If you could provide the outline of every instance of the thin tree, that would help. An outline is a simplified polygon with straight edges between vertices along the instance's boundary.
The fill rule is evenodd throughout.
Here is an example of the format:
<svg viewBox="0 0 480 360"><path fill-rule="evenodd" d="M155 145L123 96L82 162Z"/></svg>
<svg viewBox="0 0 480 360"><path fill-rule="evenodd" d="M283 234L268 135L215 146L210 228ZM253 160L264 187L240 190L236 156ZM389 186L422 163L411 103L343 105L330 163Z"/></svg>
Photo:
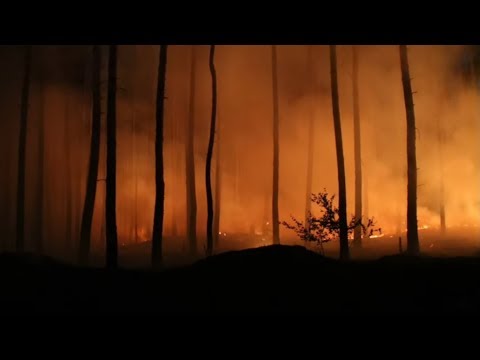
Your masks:
<svg viewBox="0 0 480 360"><path fill-rule="evenodd" d="M152 240L152 266L159 267L162 265L162 251L163 233L165 190L164 169L163 146L164 124L164 111L165 91L166 77L167 57L168 45L160 45L159 60L156 105L156 127L155 150L155 175L156 191Z"/></svg>
<svg viewBox="0 0 480 360"><path fill-rule="evenodd" d="M67 249L72 250L72 182L71 156L70 141L69 131L70 113L70 98L69 91L66 89L65 115L64 124L64 136L65 158L65 205L66 213L65 240L67 243Z"/></svg>
<svg viewBox="0 0 480 360"><path fill-rule="evenodd" d="M189 245L189 251L192 256L196 255L197 249L196 231L197 211L196 189L195 178L194 138L195 130L195 111L196 69L196 53L195 46L192 44L191 49L190 85L189 102L189 110L188 123L186 127L186 147L185 151L186 157L186 194L187 216L187 237Z"/></svg>
<svg viewBox="0 0 480 360"><path fill-rule="evenodd" d="M362 181L361 136L360 113L359 103L358 58L358 50L356 46L352 46L353 68L352 78L353 92L353 109L354 131L354 148L355 170L355 219L362 219ZM359 224L354 230L354 239L353 243L360 248L362 244L362 228Z"/></svg>
<svg viewBox="0 0 480 360"><path fill-rule="evenodd" d="M93 46L92 69L92 112L91 131L90 154L86 188L85 197L81 223L80 235L79 258L79 262L83 265L87 264L89 258L93 217L97 186L97 182L99 162L101 122L101 106L100 77L101 57L100 46Z"/></svg>
<svg viewBox="0 0 480 360"><path fill-rule="evenodd" d="M107 145L106 168L107 172L106 177L106 252L106 266L109 268L116 268L118 261L117 227L116 220L116 104L117 70L117 45L110 45L109 48L107 98Z"/></svg>
<svg viewBox="0 0 480 360"><path fill-rule="evenodd" d="M305 199L305 224L309 224L308 220L311 209L312 184L313 170L313 163L314 141L314 106L312 96L313 98L313 83L312 79L313 75L312 52L312 47L309 45L307 48L307 71L309 90L310 94L309 109L308 139L307 162L307 172L306 179L307 181Z"/></svg>
<svg viewBox="0 0 480 360"><path fill-rule="evenodd" d="M206 183L207 207L207 246L206 251L208 256L213 255L213 214L213 201L211 181L211 165L213 153L216 124L217 98L217 84L215 64L214 60L215 52L215 45L211 45L210 48L209 61L209 65L212 81L212 104L211 117L209 141L208 146L206 162L206 171L205 175Z"/></svg>
<svg viewBox="0 0 480 360"><path fill-rule="evenodd" d="M273 242L275 244L280 244L279 233L279 217L278 202L279 180L279 117L278 94L278 85L277 62L277 55L276 46L272 44L272 81L273 103L273 168L272 203L272 220Z"/></svg>
<svg viewBox="0 0 480 360"><path fill-rule="evenodd" d="M345 170L342 137L340 111L338 89L337 70L336 45L330 45L330 59L332 102L334 127L337 159L338 182L339 186L339 226L340 248L340 259L345 260L349 260L348 228L347 219L347 210L346 187Z"/></svg>
<svg viewBox="0 0 480 360"><path fill-rule="evenodd" d="M36 244L35 248L37 253L42 254L43 252L43 232L44 210L44 184L45 150L45 139L44 116L45 97L44 95L45 89L43 85L43 81L40 81L40 105L39 112L38 135L38 162L37 187L36 194L37 198L36 202L37 206L37 225Z"/></svg>
<svg viewBox="0 0 480 360"><path fill-rule="evenodd" d="M17 189L17 207L16 230L16 251L23 251L25 243L24 234L25 212L25 184L26 150L27 128L31 75L32 51L32 46L26 46L25 50L24 67L24 74L21 95L21 104L20 125L18 149L18 166Z"/></svg>
<svg viewBox="0 0 480 360"><path fill-rule="evenodd" d="M438 141L439 161L440 179L439 177L440 187L439 202L440 218L440 222L441 234L444 235L446 231L446 225L445 202L445 196L444 173L444 148L443 150L444 144L444 135L443 128L440 122L441 121L437 115L437 137Z"/></svg>
<svg viewBox="0 0 480 360"><path fill-rule="evenodd" d="M407 216L407 252L412 255L418 254L420 250L418 234L417 219L417 176L416 153L416 147L415 143L416 135L415 119L413 97L409 68L407 50L406 45L400 45L399 49L403 89L406 113L407 127Z"/></svg>
<svg viewBox="0 0 480 360"><path fill-rule="evenodd" d="M221 173L221 164L222 160L221 151L221 128L217 122L217 141L216 154L215 177L215 199L214 220L213 224L214 232L213 231L214 239L214 248L218 249L219 242L220 224L221 200L221 180L222 182Z"/></svg>

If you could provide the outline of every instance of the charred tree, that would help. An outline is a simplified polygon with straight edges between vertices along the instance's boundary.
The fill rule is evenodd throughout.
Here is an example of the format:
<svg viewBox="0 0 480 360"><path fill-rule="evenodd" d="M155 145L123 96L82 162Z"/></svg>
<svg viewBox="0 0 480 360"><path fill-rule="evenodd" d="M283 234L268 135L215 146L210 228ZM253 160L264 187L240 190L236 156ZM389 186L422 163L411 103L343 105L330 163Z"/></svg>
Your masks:
<svg viewBox="0 0 480 360"><path fill-rule="evenodd" d="M278 84L277 61L277 55L276 46L272 44L272 81L273 103L273 168L272 203L272 222L273 244L280 244L279 233L279 217L278 202L279 180L279 116L278 93Z"/></svg>
<svg viewBox="0 0 480 360"><path fill-rule="evenodd" d="M65 213L66 217L65 236L66 245L68 250L72 250L73 246L72 245L72 178L71 159L70 138L69 134L70 112L70 98L69 93L67 90L65 107L64 132L65 162L65 207L66 211Z"/></svg>
<svg viewBox="0 0 480 360"><path fill-rule="evenodd" d="M220 222L221 200L221 163L222 159L221 154L221 127L217 125L217 140L216 155L215 178L215 195L214 202L215 200L214 219L213 224L214 232L213 230L214 240L214 248L218 250L220 227L219 229Z"/></svg>
<svg viewBox="0 0 480 360"><path fill-rule="evenodd" d="M116 268L118 261L117 227L116 220L116 108L117 74L117 45L110 45L109 48L107 98L107 145L106 168L107 172L106 177L106 264L107 268Z"/></svg>
<svg viewBox="0 0 480 360"><path fill-rule="evenodd" d="M333 115L335 138L337 158L338 183L339 185L339 219L340 255L340 259L345 260L349 260L348 228L347 221L347 210L346 187L345 170L342 137L340 111L338 89L337 70L336 45L330 45L331 88L332 94L332 101Z"/></svg>
<svg viewBox="0 0 480 360"><path fill-rule="evenodd" d="M313 100L310 100L309 105L309 115L308 136L307 169L307 173L306 180L307 180L305 201L305 224L308 224L308 218L311 211L312 180L313 174L313 163L314 141L314 107ZM310 96L313 96L313 84L312 80L313 76L312 51L311 45L307 47L307 72L309 87Z"/></svg>
<svg viewBox="0 0 480 360"><path fill-rule="evenodd" d="M213 201L211 181L211 165L214 146L216 123L217 101L217 84L215 64L214 60L215 52L215 45L211 45L210 48L209 61L209 65L212 81L212 104L211 117L209 141L208 146L206 162L206 171L205 176L206 184L207 206L207 246L206 248L207 256L211 256L213 253L213 214Z"/></svg>
<svg viewBox="0 0 480 360"><path fill-rule="evenodd" d="M440 120L437 116L437 136L438 140L439 162L439 166L440 174L439 181L440 185L439 204L440 220L440 224L441 234L444 235L446 231L446 226L445 203L445 196L444 173L444 161L443 157L444 157L443 151L444 143L444 137L443 128L440 122Z"/></svg>
<svg viewBox="0 0 480 360"><path fill-rule="evenodd" d="M416 153L416 133L414 107L413 98L406 45L400 45L399 49L403 89L406 113L407 127L407 212L407 252L412 255L418 255L420 250L418 234L417 217L417 176Z"/></svg>
<svg viewBox="0 0 480 360"><path fill-rule="evenodd" d="M360 113L359 103L358 58L358 50L356 46L352 46L353 64L352 83L353 81L353 109L354 131L354 150L355 172L355 219L362 219L362 179L361 136ZM353 243L360 248L362 244L362 228L360 224L354 229L354 239Z"/></svg>
<svg viewBox="0 0 480 360"><path fill-rule="evenodd" d="M44 108L45 104L45 101L43 81L40 81L40 105L39 112L38 135L38 168L36 197L37 195L36 203L37 209L36 230L35 249L37 253L42 254L43 252L43 233L44 211L44 190L45 144Z"/></svg>
<svg viewBox="0 0 480 360"><path fill-rule="evenodd" d="M165 193L164 166L163 146L164 124L164 109L165 93L166 77L167 57L168 45L160 45L159 60L156 105L156 127L155 150L155 177L156 191L152 239L152 266L159 268L162 264L163 221L164 223Z"/></svg>
<svg viewBox="0 0 480 360"><path fill-rule="evenodd" d="M100 46L93 46L92 70L92 112L91 131L90 154L86 188L84 204L81 223L79 253L79 262L83 265L87 264L89 258L93 217L97 186L97 182L99 162L101 122L101 88L100 77L101 59Z"/></svg>
<svg viewBox="0 0 480 360"><path fill-rule="evenodd" d="M25 243L24 235L25 211L25 179L27 127L31 79L32 50L32 46L26 46L25 50L24 67L24 74L21 95L21 104L20 125L18 149L18 165L17 188L17 207L16 230L16 251L23 251Z"/></svg>
<svg viewBox="0 0 480 360"><path fill-rule="evenodd" d="M195 172L194 140L195 128L195 111L196 69L196 55L195 46L191 45L191 50L190 87L189 100L189 108L188 123L186 127L186 147L185 151L186 157L186 193L187 215L187 237L189 245L189 252L192 256L196 255L197 249L196 231L197 211Z"/></svg>

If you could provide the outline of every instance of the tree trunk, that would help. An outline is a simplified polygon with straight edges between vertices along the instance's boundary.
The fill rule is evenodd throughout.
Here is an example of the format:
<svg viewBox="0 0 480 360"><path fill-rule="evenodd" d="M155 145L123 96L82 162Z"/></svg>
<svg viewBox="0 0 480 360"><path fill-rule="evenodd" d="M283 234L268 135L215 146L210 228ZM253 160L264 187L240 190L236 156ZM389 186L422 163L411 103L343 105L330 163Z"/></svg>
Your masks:
<svg viewBox="0 0 480 360"><path fill-rule="evenodd" d="M25 211L25 183L26 151L27 129L27 125L29 102L30 84L32 56L32 46L26 46L25 51L24 75L21 96L21 108L18 156L17 204L16 235L16 251L24 251L25 242L24 235Z"/></svg>
<svg viewBox="0 0 480 360"><path fill-rule="evenodd" d="M343 149L339 100L338 89L337 72L336 45L330 45L331 84L332 98L333 116L336 148L339 191L339 219L340 241L340 260L349 260L348 228L347 225L347 210L346 187L345 170Z"/></svg>
<svg viewBox="0 0 480 360"><path fill-rule="evenodd" d="M191 45L191 50L190 87L189 102L189 110L188 123L186 127L186 147L185 151L186 157L186 193L187 215L187 237L189 244L189 252L191 256L195 256L197 252L196 227L197 215L196 187L195 178L195 166L194 145L195 123L195 111L196 69L196 55L195 46Z"/></svg>
<svg viewBox="0 0 480 360"><path fill-rule="evenodd" d="M44 211L44 178L45 156L45 148L44 144L45 140L44 111L45 101L43 81L40 81L40 106L39 113L38 136L38 177L36 194L37 198L36 205L37 203L37 224L36 229L37 231L35 249L38 254L43 254L43 233Z"/></svg>
<svg viewBox="0 0 480 360"><path fill-rule="evenodd" d="M195 186L195 103L195 85L196 87L195 76L196 58L195 45L192 45L192 50L190 66L190 94L188 119L188 123L185 128L186 132L185 151L185 168L187 191L187 238L189 249L190 256L195 256L197 253L197 196Z"/></svg>
<svg viewBox="0 0 480 360"><path fill-rule="evenodd" d="M443 133L443 129L440 123L440 120L437 116L437 130L439 158L439 164L440 176L439 180L440 184L439 205L440 217L440 222L441 234L444 235L446 231L446 227L445 204L445 198L444 177L443 146L444 146Z"/></svg>
<svg viewBox="0 0 480 360"><path fill-rule="evenodd" d="M106 264L107 268L116 268L118 263L118 250L117 235L116 212L116 103L117 69L117 45L109 45L108 76L107 113L107 149L106 166L107 170L106 179Z"/></svg>
<svg viewBox="0 0 480 360"><path fill-rule="evenodd" d="M361 142L360 112L359 105L359 97L358 64L358 51L356 46L352 46L353 58L353 72L352 76L353 86L353 95L354 141L355 174L355 220L362 220L362 187ZM360 248L362 244L362 226L359 224L354 230L354 239L353 243Z"/></svg>
<svg viewBox="0 0 480 360"><path fill-rule="evenodd" d="M66 186L65 191L66 222L65 233L65 238L67 250L70 251L73 249L72 242L72 181L71 158L70 140L69 133L70 111L70 96L68 90L65 91L67 92L66 96L64 128L64 135L65 157L65 182Z"/></svg>
<svg viewBox="0 0 480 360"><path fill-rule="evenodd" d="M90 155L85 196L80 233L79 260L80 264L85 265L88 263L90 251L91 235L95 201L96 196L100 145L101 119L101 99L100 76L101 58L100 47L96 45L93 48L92 95L92 111L91 132Z"/></svg>
<svg viewBox="0 0 480 360"><path fill-rule="evenodd" d="M214 229L213 233L214 237L214 248L218 250L219 240L219 234L220 230L219 226L220 222L221 198L221 164L222 160L221 153L221 130L220 126L217 126L217 138L216 157L215 180L215 202L214 217L214 221L213 225Z"/></svg>
<svg viewBox="0 0 480 360"><path fill-rule="evenodd" d="M307 172L306 181L307 179L305 202L305 225L307 230L309 230L309 225L308 220L311 209L313 167L314 138L314 107L313 100L310 100L309 105L309 115L308 138L307 168ZM313 95L313 84L312 80L313 76L312 51L311 45L307 47L307 72L309 87L309 91L311 98Z"/></svg>
<svg viewBox="0 0 480 360"><path fill-rule="evenodd" d="M207 208L207 256L211 256L213 253L213 201L211 183L211 165L213 153L216 124L217 98L217 84L215 64L214 60L215 50L215 44L210 46L209 64L212 81L212 102L211 119L209 139L206 162L206 172L205 176L206 182Z"/></svg>
<svg viewBox="0 0 480 360"><path fill-rule="evenodd" d="M166 77L167 57L168 45L161 45L159 55L158 79L157 86L156 109L156 127L155 150L155 174L156 192L153 227L152 240L152 266L159 267L162 265L162 251L163 233L165 190L164 169L163 146L164 122L164 109L165 91Z"/></svg>
<svg viewBox="0 0 480 360"><path fill-rule="evenodd" d="M272 221L273 243L276 244L280 244L279 233L279 219L278 202L279 180L279 117L278 92L277 56L276 46L272 44L272 80L273 102L273 174L272 197Z"/></svg>
<svg viewBox="0 0 480 360"><path fill-rule="evenodd" d="M417 173L415 140L416 133L414 107L413 98L406 45L400 45L399 48L401 67L402 81L404 93L404 98L406 111L407 127L407 177L408 181L407 190L407 252L412 255L419 254L420 249L419 245L417 221Z"/></svg>

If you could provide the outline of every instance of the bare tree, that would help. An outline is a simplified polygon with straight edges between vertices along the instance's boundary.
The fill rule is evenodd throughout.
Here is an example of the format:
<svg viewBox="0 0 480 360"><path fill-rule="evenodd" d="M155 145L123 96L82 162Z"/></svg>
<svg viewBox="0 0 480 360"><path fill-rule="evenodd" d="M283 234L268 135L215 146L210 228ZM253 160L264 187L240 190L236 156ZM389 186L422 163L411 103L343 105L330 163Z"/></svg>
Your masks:
<svg viewBox="0 0 480 360"><path fill-rule="evenodd" d="M66 90L65 108L64 131L64 139L65 161L65 207L66 211L65 213L66 217L65 236L66 245L68 250L72 250L73 246L72 245L72 179L71 158L70 139L69 135L70 111L70 92Z"/></svg>
<svg viewBox="0 0 480 360"><path fill-rule="evenodd" d="M312 183L313 171L313 163L314 141L314 106L312 96L313 98L313 83L312 79L313 75L312 52L312 47L309 45L307 48L307 72L309 88L310 95L311 99L309 102L309 115L308 136L307 169L307 173L306 180L307 180L305 201L306 199L305 208L305 223L308 228L308 220L311 210Z"/></svg>
<svg viewBox="0 0 480 360"><path fill-rule="evenodd" d="M276 46L272 44L272 81L273 103L273 174L272 197L272 221L273 243L278 244L280 243L279 232L279 219L278 202L279 180L279 117L278 94L278 85L277 62L277 55Z"/></svg>
<svg viewBox="0 0 480 360"><path fill-rule="evenodd" d="M107 171L106 178L106 266L109 268L116 268L118 263L118 250L117 235L116 212L116 104L117 70L117 45L109 45L108 76L107 114L107 148L106 167Z"/></svg>
<svg viewBox="0 0 480 360"><path fill-rule="evenodd" d="M214 248L218 250L219 241L220 223L221 201L221 183L222 179L221 174L221 161L222 163L221 148L222 144L221 143L221 127L219 123L217 123L217 140L216 155L215 178L215 200L214 219L213 224L214 232L213 230L214 240Z"/></svg>
<svg viewBox="0 0 480 360"><path fill-rule="evenodd" d="M354 131L354 147L355 169L355 219L362 220L362 178L361 137L360 114L359 102L358 59L358 50L356 46L352 46L353 64L352 83L353 81L353 109ZM362 228L358 224L354 231L354 239L353 243L360 248L362 244Z"/></svg>
<svg viewBox="0 0 480 360"><path fill-rule="evenodd" d="M44 94L45 90L43 84L43 76L40 85L40 105L39 112L38 135L38 167L36 196L37 216L36 222L37 224L36 228L37 232L36 237L36 253L43 254L43 233L44 211L44 176L45 168L45 137L44 114L45 98Z"/></svg>
<svg viewBox="0 0 480 360"><path fill-rule="evenodd" d="M340 259L345 260L349 260L348 228L346 208L347 210L346 187L345 170L342 137L340 111L338 89L337 70L336 45L330 45L330 59L331 81L333 116L334 125L337 160L338 179L339 187L339 226L340 248Z"/></svg>
<svg viewBox="0 0 480 360"><path fill-rule="evenodd" d="M417 176L416 153L416 147L415 143L416 135L415 119L413 97L409 68L407 50L406 45L400 45L399 48L404 99L406 111L407 129L407 177L408 181L407 188L407 252L412 255L417 255L420 251L417 221Z"/></svg>
<svg viewBox="0 0 480 360"><path fill-rule="evenodd" d="M207 206L207 246L206 250L209 257L213 254L213 214L213 201L211 181L211 167L214 145L216 123L217 101L217 84L215 64L215 45L210 45L209 64L212 81L212 104L211 117L209 141L208 146L206 162L206 172L205 176L206 182Z"/></svg>
<svg viewBox="0 0 480 360"><path fill-rule="evenodd" d="M91 232L96 194L99 162L101 122L101 102L100 79L101 57L100 46L93 46L92 69L92 112L91 131L90 154L86 188L85 197L81 223L80 235L79 258L79 262L83 265L87 264L89 258L91 237Z"/></svg>
<svg viewBox="0 0 480 360"><path fill-rule="evenodd" d="M32 52L32 46L25 46L24 71L24 75L21 93L21 104L20 125L18 149L18 167L17 190L17 207L16 230L16 251L23 251L25 244L24 232L25 214L25 184L26 150L27 126L29 103L31 76Z"/></svg>
<svg viewBox="0 0 480 360"><path fill-rule="evenodd" d="M439 165L440 175L439 179L440 185L439 201L440 219L441 232L443 236L446 231L446 226L445 203L445 196L444 173L444 133L441 121L437 115L437 137L438 141L439 161Z"/></svg>
<svg viewBox="0 0 480 360"><path fill-rule="evenodd" d="M186 147L185 151L186 157L186 191L187 213L187 237L189 244L189 251L192 256L196 255L197 249L196 231L197 209L195 175L194 143L195 125L195 111L196 69L196 55L195 46L191 45L191 58L190 79L189 110L188 123L186 127Z"/></svg>
<svg viewBox="0 0 480 360"><path fill-rule="evenodd" d="M152 241L152 266L159 267L162 265L162 251L163 233L165 190L164 169L163 146L164 124L164 111L165 91L166 79L167 57L168 45L160 45L159 60L156 105L156 127L155 150L155 172L156 191Z"/></svg>

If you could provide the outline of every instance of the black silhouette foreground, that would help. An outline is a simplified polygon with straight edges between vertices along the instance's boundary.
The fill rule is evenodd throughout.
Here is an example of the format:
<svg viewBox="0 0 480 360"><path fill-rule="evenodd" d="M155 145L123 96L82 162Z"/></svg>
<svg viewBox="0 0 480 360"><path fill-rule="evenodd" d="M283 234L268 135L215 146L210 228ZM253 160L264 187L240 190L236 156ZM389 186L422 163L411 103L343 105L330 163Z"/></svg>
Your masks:
<svg viewBox="0 0 480 360"><path fill-rule="evenodd" d="M280 313L287 312L325 315L336 314L373 314L402 313L407 314L480 313L480 288L477 283L480 273L480 258L456 258L446 259L400 255L385 257L378 260L342 262L324 257L299 246L274 245L216 255L188 266L160 271L116 270L71 267L43 257L25 254L0 254L0 280L2 284L0 299L0 310L3 314L60 313L92 314L99 313L143 313L147 314L196 313Z"/></svg>

